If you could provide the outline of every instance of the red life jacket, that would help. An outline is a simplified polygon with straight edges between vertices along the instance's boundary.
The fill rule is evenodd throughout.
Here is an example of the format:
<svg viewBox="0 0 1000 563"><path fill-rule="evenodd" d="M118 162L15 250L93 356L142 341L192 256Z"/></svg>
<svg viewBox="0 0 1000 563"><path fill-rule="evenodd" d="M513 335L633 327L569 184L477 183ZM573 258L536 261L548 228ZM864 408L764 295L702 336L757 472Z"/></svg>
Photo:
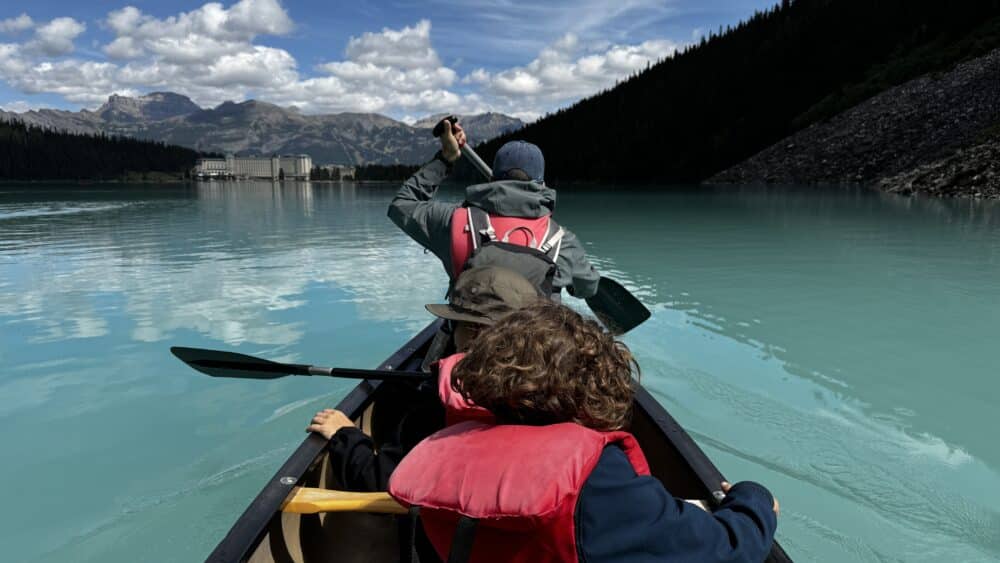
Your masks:
<svg viewBox="0 0 1000 563"><path fill-rule="evenodd" d="M494 414L484 408L472 404L466 401L463 396L451 387L451 374L454 367L466 354L458 353L441 359L437 361L438 375L438 395L445 408L446 426L450 426L458 423L472 420L490 423L495 423Z"/></svg>
<svg viewBox="0 0 1000 563"><path fill-rule="evenodd" d="M465 264L474 251L481 246L482 242L492 240L536 249L550 256L553 263L558 257L564 230L551 220L550 213L537 218L512 217L490 214L476 207L458 207L451 217L451 267L450 276L454 279L463 271ZM472 214L477 214L483 217L483 221L476 221ZM485 222L479 229L469 226Z"/></svg>
<svg viewBox="0 0 1000 563"><path fill-rule="evenodd" d="M426 534L443 560L447 560L459 518L463 516L477 520L469 560L475 562L578 562L574 513L581 490L607 445L614 444L622 448L638 475L649 475L648 464L634 437L626 432L598 432L570 422L544 426L498 425L467 421L444 429L425 439L406 456L391 475L389 493L404 506L417 506Z"/></svg>

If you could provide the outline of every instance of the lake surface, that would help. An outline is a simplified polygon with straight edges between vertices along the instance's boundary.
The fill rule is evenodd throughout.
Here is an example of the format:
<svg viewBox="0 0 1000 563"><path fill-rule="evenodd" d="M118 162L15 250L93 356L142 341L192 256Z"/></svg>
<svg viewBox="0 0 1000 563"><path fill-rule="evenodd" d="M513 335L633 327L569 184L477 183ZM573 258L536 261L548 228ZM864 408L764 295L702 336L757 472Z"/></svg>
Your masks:
<svg viewBox="0 0 1000 563"><path fill-rule="evenodd" d="M0 186L0 500L0 543L3 561L89 562L196 561L204 558L302 438L309 416L344 396L352 382L303 378L257 381L213 379L194 372L168 354L171 344L229 349L283 361L373 367L429 320L422 304L440 300L446 279L441 266L384 218L393 188L329 184L232 183L179 186ZM1000 557L1000 441L997 436L1000 384L1000 204L908 199L855 189L734 188L659 191L612 189L561 193L558 218L578 234L601 269L630 287L653 311L653 318L625 338L640 359L645 383L732 480L751 479L768 485L783 503L778 538L797 561L997 561Z"/></svg>

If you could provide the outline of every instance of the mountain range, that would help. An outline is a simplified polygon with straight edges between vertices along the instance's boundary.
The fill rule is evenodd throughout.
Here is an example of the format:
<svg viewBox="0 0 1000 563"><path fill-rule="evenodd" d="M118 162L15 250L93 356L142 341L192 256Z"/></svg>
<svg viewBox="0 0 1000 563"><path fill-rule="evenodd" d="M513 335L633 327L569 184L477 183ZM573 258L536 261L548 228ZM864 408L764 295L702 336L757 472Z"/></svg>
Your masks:
<svg viewBox="0 0 1000 563"><path fill-rule="evenodd" d="M293 107L282 107L261 101L225 102L213 108L202 108L185 96L170 92L155 92L138 97L113 95L97 110L72 111L52 109L40 109L19 113L0 111L0 120L15 120L52 129L78 133L106 133L164 142L208 152L230 153L238 155L307 154L318 164L415 164L430 159L438 144L429 131L442 116L428 116L410 125L379 114L367 113L346 113L319 115L305 115ZM459 117L472 142L481 142L524 126L520 119L497 113L484 113Z"/></svg>

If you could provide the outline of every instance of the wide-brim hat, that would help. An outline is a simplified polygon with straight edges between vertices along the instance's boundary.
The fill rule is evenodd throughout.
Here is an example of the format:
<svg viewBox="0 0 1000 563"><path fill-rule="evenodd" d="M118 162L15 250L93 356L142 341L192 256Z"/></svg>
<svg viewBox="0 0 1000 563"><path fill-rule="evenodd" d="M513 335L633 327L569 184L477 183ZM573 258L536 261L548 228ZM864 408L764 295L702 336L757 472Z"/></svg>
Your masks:
<svg viewBox="0 0 1000 563"><path fill-rule="evenodd" d="M425 306L430 313L444 319L487 325L492 324L508 314L537 301L540 297L538 290L523 276L513 270L496 266L482 266L465 271L459 276L452 290L447 304L429 304Z"/></svg>

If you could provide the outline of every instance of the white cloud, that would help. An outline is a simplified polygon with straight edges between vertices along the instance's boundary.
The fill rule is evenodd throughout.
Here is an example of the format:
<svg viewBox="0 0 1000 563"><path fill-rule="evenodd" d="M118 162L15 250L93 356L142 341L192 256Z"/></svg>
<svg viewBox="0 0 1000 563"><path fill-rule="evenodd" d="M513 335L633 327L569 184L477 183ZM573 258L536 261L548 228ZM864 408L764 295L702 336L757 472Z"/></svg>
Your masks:
<svg viewBox="0 0 1000 563"><path fill-rule="evenodd" d="M523 104L537 111L551 109L555 106L566 104L614 85L618 81L676 52L680 45L668 40L651 40L635 45L600 45L600 51L587 54L580 53L581 47L578 37L573 34L566 34L551 46L543 49L535 59L525 66L512 68L492 74L484 69L477 69L464 78L462 82L482 84L486 91L505 101L510 105Z"/></svg>
<svg viewBox="0 0 1000 563"><path fill-rule="evenodd" d="M28 47L49 56L56 56L71 53L74 49L73 40L86 30L86 25L69 17L58 17L35 29L35 38L28 43Z"/></svg>
<svg viewBox="0 0 1000 563"><path fill-rule="evenodd" d="M95 108L112 93L132 94L153 90L169 90L185 94L203 106L214 106L226 100L239 101L251 97L286 106L296 106L306 113L372 112L411 117L443 112L472 113L499 111L528 120L606 88L650 63L673 53L678 45L666 40L652 40L637 44L613 44L568 33L538 52L534 60L522 66L497 70L475 69L460 79L454 68L444 64L432 41L433 27L428 19L400 28L365 32L348 39L342 58L324 61L303 75L294 56L284 49L257 43L260 36L288 34L295 24L278 0L241 0L228 6L215 2L168 17L154 17L131 5L109 12L101 26L114 35L102 47L106 60L64 58L86 26L70 17L58 18L36 27L34 37L22 44L0 43L0 80L25 93L55 93L74 103ZM0 22L0 29L33 24L26 15Z"/></svg>
<svg viewBox="0 0 1000 563"><path fill-rule="evenodd" d="M60 95L69 101L86 105L95 105L101 103L112 93L135 92L122 89L116 79L116 66L111 63L90 61L64 60L55 62L43 61L28 68L19 76L9 80L25 93L52 93Z"/></svg>
<svg viewBox="0 0 1000 563"><path fill-rule="evenodd" d="M347 60L327 62L316 67L324 76L306 79L273 92L273 100L286 105L295 105L311 112L361 111L366 112L404 112L419 115L449 111L462 112L481 111L484 107L476 96L458 94L450 89L457 80L457 72L443 65L431 42L431 22L423 19L414 25L397 30L385 28L380 32L368 32L349 40L345 52Z"/></svg>
<svg viewBox="0 0 1000 563"><path fill-rule="evenodd" d="M161 19L144 14L136 7L130 6L111 12L105 23L117 35L116 39L104 47L105 53L114 58L137 58L149 53L162 61L179 64L210 63L219 57L247 52L252 49L251 41L259 35L281 35L293 30L292 20L276 0L241 0L227 9L217 3L208 3L198 9Z"/></svg>
<svg viewBox="0 0 1000 563"><path fill-rule="evenodd" d="M5 77L16 76L20 73L24 72L28 65L21 55L21 46L14 44L0 44L0 75Z"/></svg>
<svg viewBox="0 0 1000 563"><path fill-rule="evenodd" d="M34 21L25 12L16 17L0 20L0 33L12 33L27 30L34 26Z"/></svg>
<svg viewBox="0 0 1000 563"><path fill-rule="evenodd" d="M412 27L405 27L401 30L383 29L381 33L365 33L360 37L352 37L349 41L346 51L348 58L359 63L369 63L379 66L393 67L403 69L436 68L441 66L441 62L430 41L431 24L429 20L422 20Z"/></svg>
<svg viewBox="0 0 1000 563"><path fill-rule="evenodd" d="M129 59L141 57L144 53L144 50L140 43L133 38L134 37L119 37L103 47L103 51L109 56L115 59Z"/></svg>
<svg viewBox="0 0 1000 563"><path fill-rule="evenodd" d="M207 67L206 76L200 83L207 86L226 87L232 84L238 84L249 87L272 88L297 80L298 76L295 70L295 60L287 51L270 47L254 46L252 50L223 55Z"/></svg>
<svg viewBox="0 0 1000 563"><path fill-rule="evenodd" d="M6 102L0 106L0 110L11 112L21 113L41 108L41 105L21 100L14 100L16 101Z"/></svg>

